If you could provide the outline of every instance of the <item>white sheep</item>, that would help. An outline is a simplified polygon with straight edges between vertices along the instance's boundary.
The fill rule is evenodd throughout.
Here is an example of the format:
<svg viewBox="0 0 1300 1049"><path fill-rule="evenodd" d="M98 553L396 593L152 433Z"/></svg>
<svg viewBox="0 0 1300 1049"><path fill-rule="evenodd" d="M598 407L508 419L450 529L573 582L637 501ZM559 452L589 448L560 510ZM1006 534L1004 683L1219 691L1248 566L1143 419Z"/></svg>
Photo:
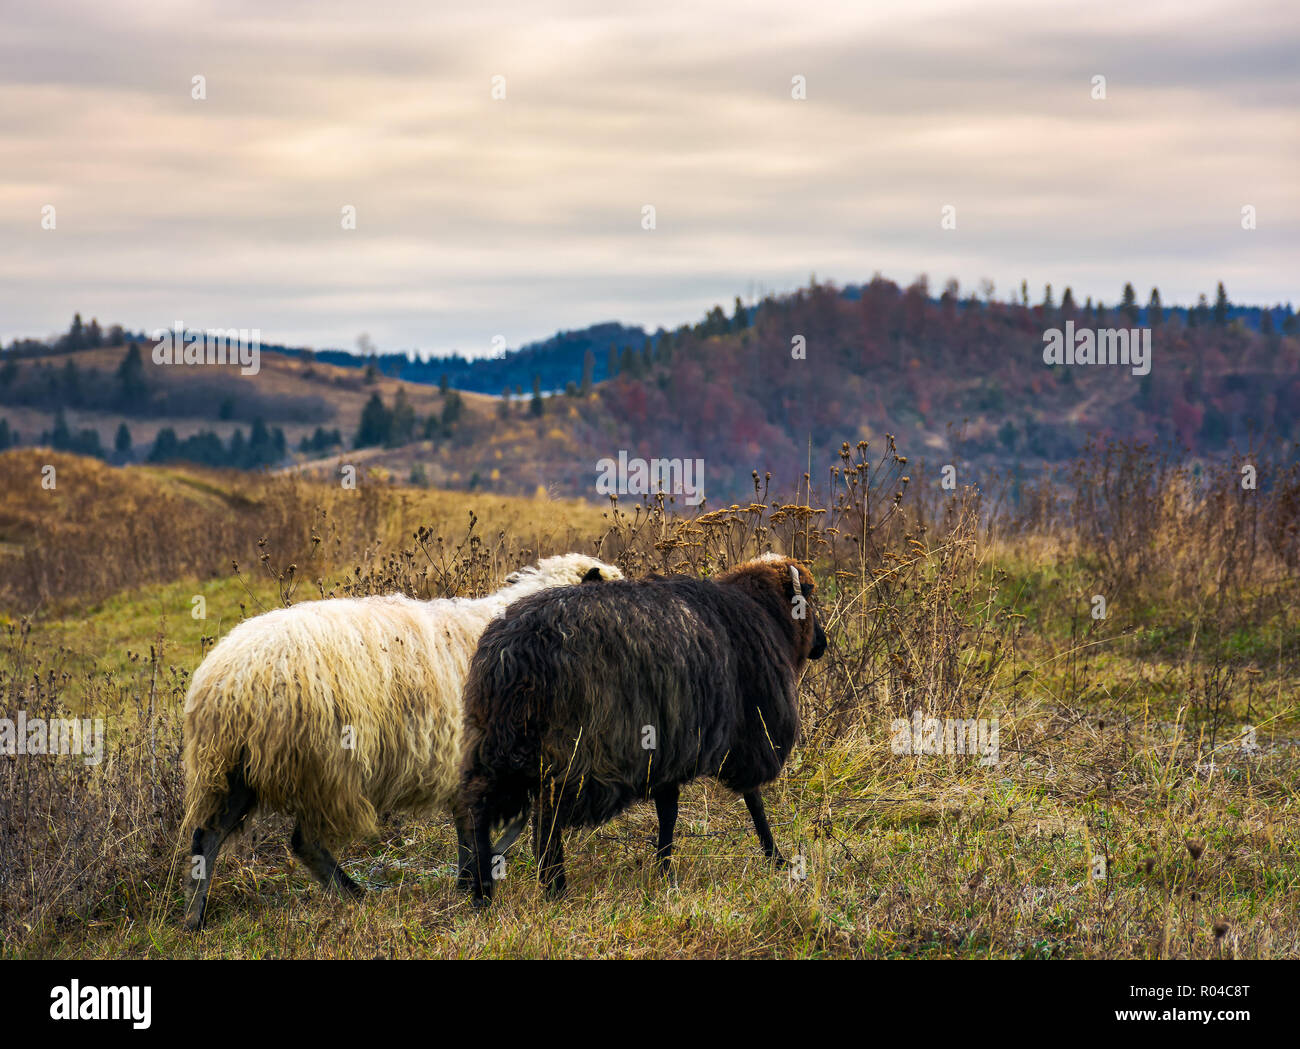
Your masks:
<svg viewBox="0 0 1300 1049"><path fill-rule="evenodd" d="M220 641L194 673L184 707L185 827L193 827L191 871L194 887L185 924L201 929L215 860L223 842L255 810L284 812L296 820L291 847L325 887L356 898L363 890L340 868L326 846L376 832L379 811L452 809L459 785L463 717L462 690L471 657L486 625L516 600L548 588L623 577L619 569L579 553L547 558L510 576L504 588L486 598L420 601L398 596L310 601L266 613L238 625ZM467 872L469 842L460 841L461 871ZM522 827L513 826L499 847L507 848Z"/></svg>

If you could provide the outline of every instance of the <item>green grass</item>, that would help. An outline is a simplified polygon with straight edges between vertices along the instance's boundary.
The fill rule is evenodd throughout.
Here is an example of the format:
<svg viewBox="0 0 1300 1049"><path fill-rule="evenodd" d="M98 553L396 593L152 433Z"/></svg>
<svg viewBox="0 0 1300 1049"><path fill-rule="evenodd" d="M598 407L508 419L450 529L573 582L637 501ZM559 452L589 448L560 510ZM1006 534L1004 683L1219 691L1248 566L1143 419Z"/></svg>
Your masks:
<svg viewBox="0 0 1300 1049"><path fill-rule="evenodd" d="M571 831L565 840L570 894L561 902L543 896L528 848L517 847L493 908L478 915L453 885L453 828L441 813L386 822L382 838L342 848L338 855L352 875L379 888L356 905L322 893L288 850L288 821L263 817L219 859L205 933L183 933L181 827L145 809L141 824L115 832L111 859L87 858L98 879L81 905L52 907L27 928L8 927L0 951L6 957L113 958L418 957L654 957L907 958L1280 957L1300 954L1300 755L1296 680L1273 676L1263 646L1261 685L1242 672L1218 715L1218 741L1229 742L1250 711L1262 751L1253 756L1232 745L1208 752L1209 717L1187 689L1218 649L1202 644L1191 658L1174 609L1155 609L1149 634L1110 620L1077 637L1058 596L1072 585L1078 566L1008 562L998 601L1025 618L989 709L1002 723L1002 762L990 768L961 757L913 758L889 753L889 711L872 709L837 743L806 743L765 796L778 845L806 877L771 868L760 855L742 803L716 785L701 781L684 788L674 880L664 881L651 863L654 807L643 804L598 830ZM36 623L22 657L66 672L69 701L106 675L119 681L121 695L140 693L150 646L162 644L161 664L188 672L201 661L203 638L226 632L240 617L278 604L275 584L226 578L145 586ZM1222 651L1254 660L1249 642L1290 621L1279 611L1254 633L1233 631ZM190 616L194 595L207 598L207 620ZM0 672L14 670L13 649L0 657ZM163 697L175 714L178 692Z"/></svg>
<svg viewBox="0 0 1300 1049"><path fill-rule="evenodd" d="M358 904L343 903L321 892L287 851L283 821L265 821L263 841L242 841L219 860L207 931L196 937L181 931L179 882L116 893L97 914L26 944L16 955L70 957L843 957L1085 957L1294 953L1296 943L1295 903L1300 892L1300 858L1294 841L1256 839L1245 827L1267 818L1262 800L1249 802L1250 820L1212 825L1220 813L1207 795L1190 786L1131 809L1102 797L1065 798L1051 788L1005 787L994 776L949 769L937 791L931 777L888 763L833 806L812 785L821 772L806 764L769 793L772 818L786 856L803 859L804 881L769 867L759 854L740 803L717 787L698 784L686 790L674 881L663 880L651 863L652 808L644 805L597 831L571 832L566 845L570 894L558 903L543 896L527 852L515 854L491 911L477 915L452 885L454 838L447 820L406 821L386 839L346 853L350 872L382 887ZM884 792L932 809L926 818L904 818L880 797ZM1107 878L1094 881L1090 858L1103 850L1111 855ZM1203 820L1189 822L1180 812L1193 796L1208 804ZM1205 850L1194 860L1183 841L1191 832L1204 833ZM1217 939L1213 926L1225 920L1229 931Z"/></svg>
<svg viewBox="0 0 1300 1049"><path fill-rule="evenodd" d="M202 581L196 579L146 586L118 594L73 613L40 621L38 628L38 652L46 658L46 665L74 676L69 696L75 708L77 679L89 675L128 675L141 656L147 656L151 645L161 647L166 662L191 672L203 658L203 639L223 636L246 615L250 616L279 606L277 586L263 577L250 579L247 584L231 576ZM195 596L204 597L204 619L194 618Z"/></svg>

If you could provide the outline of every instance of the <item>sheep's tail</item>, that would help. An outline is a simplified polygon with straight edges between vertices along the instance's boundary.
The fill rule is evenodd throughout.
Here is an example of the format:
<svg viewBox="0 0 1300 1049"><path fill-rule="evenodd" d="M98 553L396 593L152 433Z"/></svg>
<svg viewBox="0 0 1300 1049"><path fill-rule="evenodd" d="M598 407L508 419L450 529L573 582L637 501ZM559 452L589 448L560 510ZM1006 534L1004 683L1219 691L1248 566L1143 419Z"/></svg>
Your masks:
<svg viewBox="0 0 1300 1049"><path fill-rule="evenodd" d="M229 776L242 766L246 759L244 753L230 754L218 746L206 745L191 736L184 744L185 791L182 833L187 835L196 828L212 825L224 805L229 788Z"/></svg>
<svg viewBox="0 0 1300 1049"><path fill-rule="evenodd" d="M223 810L230 788L230 775L238 770L262 807L292 815L301 822L304 833L327 843L377 832L377 812L362 788L364 756L346 762L337 758L333 734L336 726L314 711L304 716L296 705L287 702L269 703L259 698L270 689L252 689L226 672L225 664L212 662L212 656L194 675L186 701L184 732L184 763L186 787L186 828L208 826Z"/></svg>
<svg viewBox="0 0 1300 1049"><path fill-rule="evenodd" d="M187 835L196 828L210 826L221 809L227 784L227 776L243 756L229 753L229 748L220 747L219 741L207 738L196 731L196 722L206 714L205 708L215 703L212 689L205 680L202 664L192 680L185 699L183 744L184 792L184 811L182 834Z"/></svg>

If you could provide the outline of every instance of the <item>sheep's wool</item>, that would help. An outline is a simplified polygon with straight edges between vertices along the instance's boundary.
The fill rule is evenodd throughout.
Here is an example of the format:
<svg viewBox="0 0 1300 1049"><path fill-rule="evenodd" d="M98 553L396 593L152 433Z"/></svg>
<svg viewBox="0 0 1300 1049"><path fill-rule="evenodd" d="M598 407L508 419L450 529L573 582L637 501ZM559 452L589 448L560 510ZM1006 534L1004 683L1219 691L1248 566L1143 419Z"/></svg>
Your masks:
<svg viewBox="0 0 1300 1049"><path fill-rule="evenodd" d="M313 601L266 613L236 626L214 649L194 674L185 702L186 827L208 825L228 792L227 774L243 763L248 785L256 792L259 809L281 811L296 816L309 836L334 842L374 833L379 811L448 807L457 789L462 737L462 689L474 648L488 623L514 601L552 586L576 585L595 568L603 579L622 578L618 569L580 554L548 558L510 577L510 585L487 598L420 601L398 596Z"/></svg>

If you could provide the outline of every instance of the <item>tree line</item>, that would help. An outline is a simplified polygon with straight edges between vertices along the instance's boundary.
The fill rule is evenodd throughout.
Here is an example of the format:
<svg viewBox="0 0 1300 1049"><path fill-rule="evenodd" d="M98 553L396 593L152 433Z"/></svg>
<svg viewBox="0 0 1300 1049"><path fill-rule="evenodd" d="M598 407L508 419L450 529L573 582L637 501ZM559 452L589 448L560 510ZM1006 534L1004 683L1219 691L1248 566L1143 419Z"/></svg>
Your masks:
<svg viewBox="0 0 1300 1049"><path fill-rule="evenodd" d="M269 428L261 419L255 421L247 434L238 427L226 442L212 431L205 430L181 439L173 427L164 427L157 432L154 442L143 455L139 456L129 427L124 421L117 426L111 449L104 446L97 430L93 428L71 429L63 409L55 412L50 428L41 432L33 444L122 464L141 458L150 463L185 462L221 468L253 469L281 464L287 458L287 443L282 427ZM23 444L20 433L11 427L7 418L0 418L0 451ZM319 427L311 439L304 437L303 442L323 449L339 442L337 430L329 433Z"/></svg>

